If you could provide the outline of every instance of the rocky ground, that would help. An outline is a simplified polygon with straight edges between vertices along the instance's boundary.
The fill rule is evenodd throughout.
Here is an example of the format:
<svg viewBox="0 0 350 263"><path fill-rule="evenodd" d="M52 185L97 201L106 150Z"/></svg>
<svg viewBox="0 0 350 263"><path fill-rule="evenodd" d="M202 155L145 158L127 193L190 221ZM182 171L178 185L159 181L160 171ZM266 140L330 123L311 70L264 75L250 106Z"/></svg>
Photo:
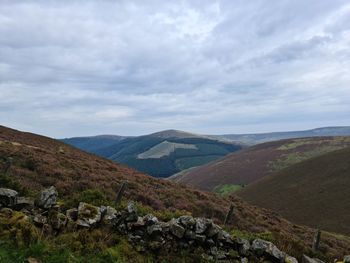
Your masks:
<svg viewBox="0 0 350 263"><path fill-rule="evenodd" d="M78 231L82 229L108 228L110 232L115 232L126 237L135 250L141 253L150 252L155 255L160 255L176 253L200 254L202 262L278 262L294 263L299 261L295 258L288 255L276 247L273 243L260 239L249 241L238 237L234 238L221 227L207 218L195 218L191 216L181 216L166 222L161 221L156 217L150 214L140 217L134 205L131 201L125 209L117 210L110 206L94 206L90 204L81 202L78 207L69 209L63 212L57 202L58 194L54 186L42 191L37 199L19 197L16 191L0 187L0 216L10 218L19 211L24 215L20 219L29 222L39 229L43 235L56 237L64 233ZM321 263L321 260L304 255L302 261L306 263ZM350 263L350 256L344 258L343 262Z"/></svg>

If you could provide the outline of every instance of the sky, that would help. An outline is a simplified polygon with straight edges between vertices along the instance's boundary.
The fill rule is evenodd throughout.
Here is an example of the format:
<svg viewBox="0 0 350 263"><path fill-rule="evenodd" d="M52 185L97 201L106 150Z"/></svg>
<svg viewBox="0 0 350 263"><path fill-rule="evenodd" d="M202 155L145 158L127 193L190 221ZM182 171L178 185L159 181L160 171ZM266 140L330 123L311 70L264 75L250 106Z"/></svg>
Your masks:
<svg viewBox="0 0 350 263"><path fill-rule="evenodd" d="M205 0L183 1L142 0L138 1L41 0L31 1L0 0L0 124L21 130L33 132L57 138L103 134L136 135L145 134L166 129L176 129L205 134L250 133L307 129L325 126L350 125L350 4L348 0L225 0L219 1Z"/></svg>

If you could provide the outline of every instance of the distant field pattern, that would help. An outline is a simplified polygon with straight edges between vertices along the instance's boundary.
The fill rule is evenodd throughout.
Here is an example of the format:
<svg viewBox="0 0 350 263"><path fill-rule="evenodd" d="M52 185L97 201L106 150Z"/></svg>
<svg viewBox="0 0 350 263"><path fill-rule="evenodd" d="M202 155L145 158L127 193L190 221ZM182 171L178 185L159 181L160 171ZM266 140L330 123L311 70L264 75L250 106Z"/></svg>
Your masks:
<svg viewBox="0 0 350 263"><path fill-rule="evenodd" d="M148 159L152 158L157 159L166 156L168 156L172 153L177 149L192 149L197 150L197 146L190 144L175 143L173 142L163 141L145 152L138 154L137 158L140 159Z"/></svg>

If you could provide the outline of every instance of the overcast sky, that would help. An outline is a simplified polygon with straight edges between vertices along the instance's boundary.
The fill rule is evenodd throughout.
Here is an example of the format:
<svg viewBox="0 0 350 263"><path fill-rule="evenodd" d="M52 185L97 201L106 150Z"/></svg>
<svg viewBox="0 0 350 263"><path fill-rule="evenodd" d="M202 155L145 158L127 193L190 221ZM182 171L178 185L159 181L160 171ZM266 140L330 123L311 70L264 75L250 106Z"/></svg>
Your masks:
<svg viewBox="0 0 350 263"><path fill-rule="evenodd" d="M350 5L348 0L278 0L174 1L152 0L129 1L45 0L28 1L0 0L0 124L53 137L105 134L138 135L166 129L177 129L206 134L243 133L305 129L323 126L350 125Z"/></svg>

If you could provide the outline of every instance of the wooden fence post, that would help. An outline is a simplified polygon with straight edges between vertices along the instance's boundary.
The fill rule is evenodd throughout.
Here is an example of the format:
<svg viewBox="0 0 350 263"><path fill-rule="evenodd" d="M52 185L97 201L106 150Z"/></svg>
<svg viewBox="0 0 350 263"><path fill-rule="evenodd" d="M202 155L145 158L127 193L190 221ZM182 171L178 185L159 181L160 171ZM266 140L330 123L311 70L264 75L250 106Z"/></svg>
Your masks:
<svg viewBox="0 0 350 263"><path fill-rule="evenodd" d="M319 248L320 241L321 235L321 231L318 229L314 236L312 250L314 251L312 252L317 252Z"/></svg>
<svg viewBox="0 0 350 263"><path fill-rule="evenodd" d="M119 189L115 200L115 204L118 205L119 205L120 202L125 191L127 187L127 183L128 185L127 181L123 181L121 187Z"/></svg>
<svg viewBox="0 0 350 263"><path fill-rule="evenodd" d="M231 219L232 215L233 215L234 205L231 203L229 210L225 218L224 225L225 226L228 224L230 219Z"/></svg>

